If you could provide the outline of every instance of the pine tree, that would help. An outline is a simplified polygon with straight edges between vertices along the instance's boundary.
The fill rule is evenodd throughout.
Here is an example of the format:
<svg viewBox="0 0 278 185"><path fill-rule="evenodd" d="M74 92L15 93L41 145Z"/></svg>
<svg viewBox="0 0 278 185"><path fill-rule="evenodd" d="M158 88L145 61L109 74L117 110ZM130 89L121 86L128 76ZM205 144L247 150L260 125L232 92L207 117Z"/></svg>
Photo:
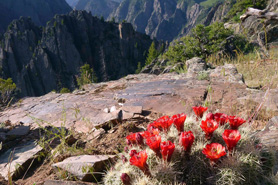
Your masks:
<svg viewBox="0 0 278 185"><path fill-rule="evenodd" d="M154 59L158 57L158 52L155 47L155 43L153 41L149 49L148 54L145 65L147 65L151 64L151 63Z"/></svg>

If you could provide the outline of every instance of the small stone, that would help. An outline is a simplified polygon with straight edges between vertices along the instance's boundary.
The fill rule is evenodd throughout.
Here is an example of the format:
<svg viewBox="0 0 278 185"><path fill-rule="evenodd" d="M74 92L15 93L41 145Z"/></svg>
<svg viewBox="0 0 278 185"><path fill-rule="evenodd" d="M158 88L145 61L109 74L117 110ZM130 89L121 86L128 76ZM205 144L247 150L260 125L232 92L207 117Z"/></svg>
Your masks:
<svg viewBox="0 0 278 185"><path fill-rule="evenodd" d="M103 111L107 113L109 113L109 109L107 108L106 107Z"/></svg>
<svg viewBox="0 0 278 185"><path fill-rule="evenodd" d="M116 111L116 106L112 106L110 109L110 111L111 113L115 111Z"/></svg>

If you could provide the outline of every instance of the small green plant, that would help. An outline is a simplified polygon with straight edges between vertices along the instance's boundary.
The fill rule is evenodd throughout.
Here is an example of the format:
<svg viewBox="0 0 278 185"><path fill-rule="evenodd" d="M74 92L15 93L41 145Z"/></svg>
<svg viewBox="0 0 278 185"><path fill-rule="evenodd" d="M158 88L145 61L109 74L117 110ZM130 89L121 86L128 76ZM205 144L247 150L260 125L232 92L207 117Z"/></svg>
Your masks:
<svg viewBox="0 0 278 185"><path fill-rule="evenodd" d="M209 80L210 79L209 76L208 72L204 71L202 71L198 73L197 78L199 80Z"/></svg>
<svg viewBox="0 0 278 185"><path fill-rule="evenodd" d="M72 92L67 88L62 88L60 91L61 94L68 93Z"/></svg>
<svg viewBox="0 0 278 185"><path fill-rule="evenodd" d="M0 78L0 95L1 93L0 99L0 103L4 105L6 105L10 103L13 99L15 94L16 86L16 85L12 80L11 78L5 79L7 80Z"/></svg>
<svg viewBox="0 0 278 185"><path fill-rule="evenodd" d="M80 89L83 85L85 85L93 82L97 82L97 78L94 72L93 68L91 68L89 64L86 64L80 67L80 75L81 76L77 77L77 82Z"/></svg>
<svg viewBox="0 0 278 185"><path fill-rule="evenodd" d="M138 62L137 68L135 72L137 74L139 74L140 73L142 69L141 62Z"/></svg>

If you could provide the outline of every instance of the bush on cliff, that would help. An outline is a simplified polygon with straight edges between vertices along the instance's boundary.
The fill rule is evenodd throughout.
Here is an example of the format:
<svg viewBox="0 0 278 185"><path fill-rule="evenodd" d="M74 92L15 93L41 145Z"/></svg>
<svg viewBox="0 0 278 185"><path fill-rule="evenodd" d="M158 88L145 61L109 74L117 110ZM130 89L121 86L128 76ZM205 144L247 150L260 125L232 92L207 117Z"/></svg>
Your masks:
<svg viewBox="0 0 278 185"><path fill-rule="evenodd" d="M251 49L250 45L249 45L247 40L243 37L237 35L233 36L233 30L225 28L223 23L217 22L209 26L198 25L192 30L192 34L184 37L176 41L173 45L169 47L168 51L164 53L164 57L175 63L176 62L182 62L194 57L199 57L206 58L212 54L222 51L225 52L226 48L225 48L230 42L228 38L233 38L233 46L239 50L246 51Z"/></svg>
<svg viewBox="0 0 278 185"><path fill-rule="evenodd" d="M1 92L0 103L2 105L6 105L13 99L15 92L16 88L16 84L13 82L11 78L5 79L7 80L0 78L0 94Z"/></svg>

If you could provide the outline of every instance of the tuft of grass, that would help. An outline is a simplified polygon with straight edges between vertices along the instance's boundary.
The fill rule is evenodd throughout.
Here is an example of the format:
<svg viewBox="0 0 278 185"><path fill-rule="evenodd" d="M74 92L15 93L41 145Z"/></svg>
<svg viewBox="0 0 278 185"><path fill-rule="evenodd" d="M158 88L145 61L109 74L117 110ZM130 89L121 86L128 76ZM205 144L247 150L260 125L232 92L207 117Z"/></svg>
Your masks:
<svg viewBox="0 0 278 185"><path fill-rule="evenodd" d="M226 63L234 64L238 68L239 73L243 74L245 82L249 87L256 87L261 88L271 84L271 88L277 88L278 86L278 48L270 48L268 56L263 54L256 50L253 52L246 54L237 51L237 55L234 59L228 56L222 56L220 57L216 55L212 55L208 58L208 62L217 65L222 65Z"/></svg>

